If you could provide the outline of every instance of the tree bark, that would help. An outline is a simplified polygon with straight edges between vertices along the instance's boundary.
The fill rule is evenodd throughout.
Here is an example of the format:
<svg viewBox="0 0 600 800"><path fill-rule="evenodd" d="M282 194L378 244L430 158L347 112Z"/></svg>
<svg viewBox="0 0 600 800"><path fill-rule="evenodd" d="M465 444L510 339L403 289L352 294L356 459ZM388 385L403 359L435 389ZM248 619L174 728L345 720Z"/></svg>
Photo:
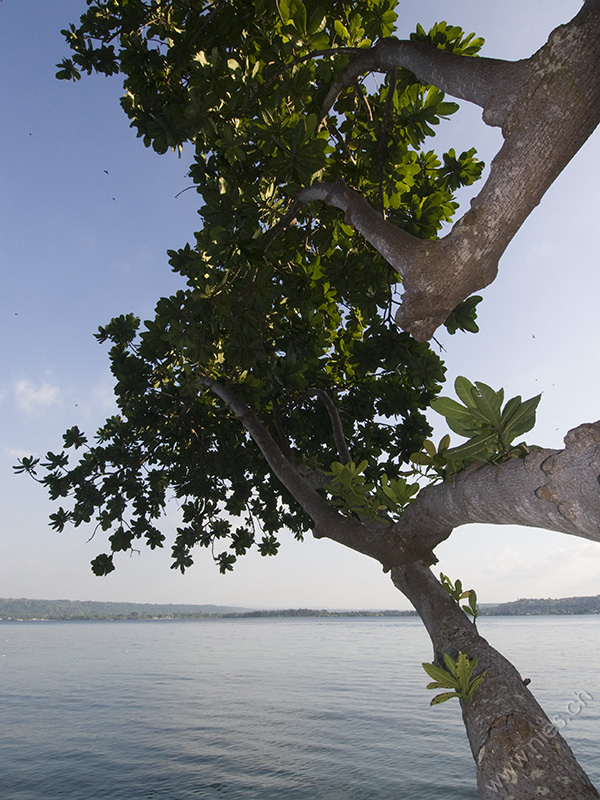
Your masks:
<svg viewBox="0 0 600 800"><path fill-rule="evenodd" d="M600 422L584 424L566 434L564 451L535 449L524 459L513 459L498 465L490 464L468 469L443 483L424 488L406 509L398 522L391 524L385 520L368 523L340 514L312 486L285 455L253 410L240 401L229 387L206 376L200 380L204 386L223 400L240 421L264 455L273 473L315 522L313 534L317 538L329 538L379 561L386 570L420 561L435 563L434 548L449 536L455 527L470 523L515 524L562 532L600 542Z"/></svg>
<svg viewBox="0 0 600 800"><path fill-rule="evenodd" d="M476 766L478 791L482 800L532 800L539 797L550 797L559 800L597 800L600 796L576 760L571 750L525 685L517 670L478 633L475 626L424 565L415 563L408 566L393 568L391 575L394 585L407 596L423 620L433 644L435 661L442 668L444 652L456 659L460 650L478 661L477 673L487 670L484 680L467 705L461 700L463 718Z"/></svg>
<svg viewBox="0 0 600 800"><path fill-rule="evenodd" d="M407 542L418 540L432 549L449 536L454 528L467 523L514 524L561 532L600 542L600 422L583 424L566 434L564 450L534 450L524 459L513 459L499 465L490 464L468 469L443 483L427 487L421 491L394 527L397 534Z"/></svg>

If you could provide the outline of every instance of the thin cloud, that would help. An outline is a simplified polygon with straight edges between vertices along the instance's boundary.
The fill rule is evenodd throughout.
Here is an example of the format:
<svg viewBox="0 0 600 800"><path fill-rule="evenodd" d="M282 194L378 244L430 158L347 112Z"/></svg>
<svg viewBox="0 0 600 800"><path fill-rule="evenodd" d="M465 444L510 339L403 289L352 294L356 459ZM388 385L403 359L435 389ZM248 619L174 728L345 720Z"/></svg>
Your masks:
<svg viewBox="0 0 600 800"><path fill-rule="evenodd" d="M13 392L15 402L19 408L27 413L33 413L61 403L61 392L60 388L45 382L37 386L28 380L23 379L13 383Z"/></svg>
<svg viewBox="0 0 600 800"><path fill-rule="evenodd" d="M12 448L4 447L4 454L8 456L12 459L22 459L20 458L31 456L33 451L32 450L28 450L16 448Z"/></svg>
<svg viewBox="0 0 600 800"><path fill-rule="evenodd" d="M502 554L497 554L493 565L487 564L485 583L490 597L497 591L503 595L508 593L514 595L511 599L523 597L560 597L594 595L598 594L598 582L600 574L600 544L581 541L532 556L523 558L516 550L507 547Z"/></svg>

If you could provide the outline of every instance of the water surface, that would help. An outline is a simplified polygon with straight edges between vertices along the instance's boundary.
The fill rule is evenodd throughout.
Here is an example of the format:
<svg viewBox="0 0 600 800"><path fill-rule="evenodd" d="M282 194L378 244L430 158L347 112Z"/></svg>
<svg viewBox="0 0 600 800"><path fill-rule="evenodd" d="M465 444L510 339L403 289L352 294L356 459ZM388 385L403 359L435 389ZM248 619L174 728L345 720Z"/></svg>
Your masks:
<svg viewBox="0 0 600 800"><path fill-rule="evenodd" d="M0 623L0 689L2 696L0 739L0 792L11 800L110 798L114 800L221 798L312 800L437 800L476 800L474 767L457 704L453 701L432 709L421 662L431 660L431 646L419 620L411 618L273 618L267 619ZM593 781L600 786L598 743L600 699L600 616L483 618L479 630L532 680L531 688L570 743ZM576 693L592 697L574 713Z"/></svg>

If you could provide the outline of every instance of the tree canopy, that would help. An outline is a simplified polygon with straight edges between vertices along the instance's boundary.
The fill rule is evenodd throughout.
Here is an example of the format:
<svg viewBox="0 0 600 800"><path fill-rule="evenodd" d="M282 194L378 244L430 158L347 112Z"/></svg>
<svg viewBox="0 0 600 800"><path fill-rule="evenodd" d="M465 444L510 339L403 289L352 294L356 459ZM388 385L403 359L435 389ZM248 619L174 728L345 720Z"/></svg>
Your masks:
<svg viewBox="0 0 600 800"><path fill-rule="evenodd" d="M87 448L78 466L70 468L67 453L48 454L46 483L53 498L74 495L75 505L52 516L53 527L96 521L109 535L111 552L127 550L141 537L153 548L165 540L155 522L172 494L182 503L183 517L173 548L173 566L183 570L192 563L194 545L213 546L221 570L227 569L254 544L267 556L276 553L284 527L300 538L312 525L309 516L275 479L252 439L206 381L225 385L260 418L284 454L307 473L328 472L333 462L367 462L366 480L387 483L390 513L417 490L404 486L403 467L431 431L423 414L443 382L444 366L430 347L398 329L394 321L401 277L335 210L315 203L299 211L292 224L280 225L300 191L318 181L340 181L360 192L393 224L422 239L435 238L456 211L455 191L479 178L483 165L473 152L436 154L428 145L439 122L459 108L442 93L400 67L379 80L360 80L341 93L327 116L320 116L325 96L355 54L392 33L396 15L390 1L353 4L253 3L96 3L64 34L75 54L61 63L57 77L77 79L82 72L125 73L123 107L145 145L159 151L194 147L190 176L202 200L202 226L191 245L169 252L170 265L185 278L188 287L157 303L155 318L142 324L131 315L120 316L98 331L97 339L111 342L110 356L120 414L108 420L91 447L76 428L65 433L64 448ZM427 33L419 27L413 38L464 55L476 54L483 41L443 22ZM454 314L448 325L476 330L472 300ZM104 575L113 568L112 552L94 560L94 571Z"/></svg>
<svg viewBox="0 0 600 800"><path fill-rule="evenodd" d="M254 546L265 556L277 554L281 531L329 538L378 560L419 612L434 644L434 664L424 665L436 688L453 688L442 699L458 696L476 764L480 795L524 800L562 788L561 800L599 796L513 666L478 635L476 593L430 571L436 546L462 524L473 521L532 525L600 541L600 423L584 424L566 434L564 451L546 450L517 441L533 425L539 397L505 399L503 391L460 377L454 385L459 401L439 396L445 367L428 343L439 326L476 333L477 291L492 282L507 244L600 120L600 48L600 0L586 0L576 18L552 32L546 45L524 61L508 62L478 56L483 40L443 21L402 41L393 36L396 15L391 0L360 0L352 5L336 0L88 0L88 11L64 33L73 53L59 65L58 78L77 81L83 72L124 75L123 108L145 145L161 153L177 149L192 161L188 175L202 202L194 243L169 252L170 265L184 280L175 296L159 299L154 318L143 323L131 314L115 318L97 332L99 342L108 342L119 413L106 421L92 442L75 426L64 433L62 452L22 459L18 469L39 479L62 505L51 517L53 528L91 523L108 537L108 549L91 563L97 575L114 570L114 555L144 541L152 548L164 546L158 521L170 499L178 502L182 517L172 545L173 567L184 571L192 562L195 546L208 547L222 572ZM443 92L481 105L485 123L501 127L504 141L483 187L463 217L448 230L457 206L455 192L480 178L483 168L474 151L435 153L430 142L438 124L458 109ZM431 406L445 416L452 431L468 441L451 448L448 436L435 446L424 413ZM530 759L520 760L518 778L499 795L497 778L534 740L540 744Z"/></svg>

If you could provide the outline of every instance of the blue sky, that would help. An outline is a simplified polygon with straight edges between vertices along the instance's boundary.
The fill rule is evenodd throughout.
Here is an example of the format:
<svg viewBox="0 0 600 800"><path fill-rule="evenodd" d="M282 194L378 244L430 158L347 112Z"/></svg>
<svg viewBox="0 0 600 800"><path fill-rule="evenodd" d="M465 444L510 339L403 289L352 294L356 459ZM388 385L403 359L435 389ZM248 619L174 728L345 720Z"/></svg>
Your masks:
<svg viewBox="0 0 600 800"><path fill-rule="evenodd" d="M84 0L4 0L0 5L0 58L2 122L0 128L0 215L2 290L0 297L1 368L0 399L0 596L232 604L246 606L409 607L377 565L328 541L284 542L277 558L245 557L232 575L220 576L205 551L198 552L198 564L183 576L169 569L169 550L121 558L116 573L100 580L91 574L88 561L105 548L101 541L86 542L93 530L71 529L57 535L46 524L52 507L40 486L11 472L17 456L59 449L64 428L76 424L90 433L114 410L105 348L97 344L92 334L113 316L130 311L149 319L157 299L180 286L167 264L166 251L190 241L198 223L196 193L177 194L188 186L186 158L149 152L135 136L119 106L120 81L87 76L75 85L54 80L55 64L67 53L59 31L86 9ZM567 429L597 419L600 376L596 343L600 340L599 285L596 233L600 188L595 176L600 154L600 139L597 131L535 210L505 254L497 281L483 293L479 335L442 336L450 386L459 373L526 398L543 391L537 425L527 440L544 446L560 447ZM438 550L441 570L477 589L482 602L495 602L523 597L597 594L600 590L600 544L551 533L513 527L470 526L458 530ZM409 0L400 4L398 34L405 37L419 22L425 27L444 18L486 38L485 55L512 59L526 57L543 44L552 28L574 16L582 3L569 0L487 3L476 0ZM482 125L479 110L467 106L440 133L438 148L475 146L488 164L500 143L499 133ZM445 432L442 421L432 416L437 438ZM175 508L165 520L166 530L176 524Z"/></svg>

